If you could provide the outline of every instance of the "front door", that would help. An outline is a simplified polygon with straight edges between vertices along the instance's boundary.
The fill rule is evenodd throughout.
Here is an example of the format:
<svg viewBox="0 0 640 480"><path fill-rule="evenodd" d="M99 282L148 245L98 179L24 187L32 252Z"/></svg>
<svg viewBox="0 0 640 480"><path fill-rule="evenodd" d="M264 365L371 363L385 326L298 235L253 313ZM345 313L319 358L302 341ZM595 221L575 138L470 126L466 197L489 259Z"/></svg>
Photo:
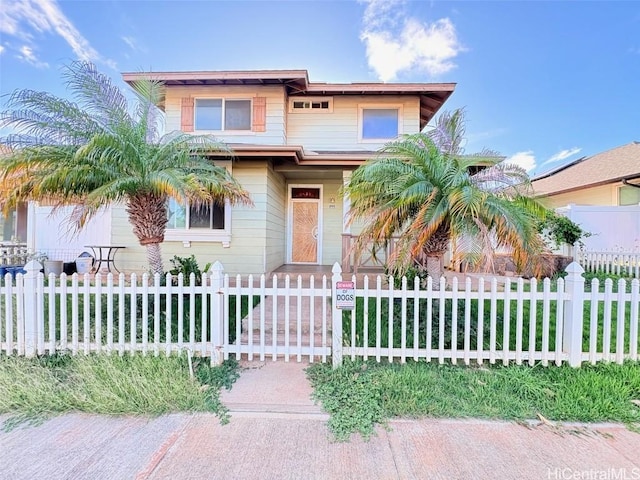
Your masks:
<svg viewBox="0 0 640 480"><path fill-rule="evenodd" d="M291 263L307 263L318 264L320 259L321 217L320 213L321 199L321 192L319 187L297 186L291 186L290 191L290 259Z"/></svg>

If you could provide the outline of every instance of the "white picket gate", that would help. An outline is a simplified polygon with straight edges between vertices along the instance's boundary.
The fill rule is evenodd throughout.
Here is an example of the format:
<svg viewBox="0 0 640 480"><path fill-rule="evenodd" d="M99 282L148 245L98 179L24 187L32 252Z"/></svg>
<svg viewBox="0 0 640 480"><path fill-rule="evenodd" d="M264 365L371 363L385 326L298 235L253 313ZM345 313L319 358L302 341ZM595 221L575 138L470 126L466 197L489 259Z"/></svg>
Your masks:
<svg viewBox="0 0 640 480"><path fill-rule="evenodd" d="M231 323L235 324L235 335L231 335L227 329L224 333L224 359L232 355L239 359L245 356L249 360L270 358L274 360L280 357L287 361L294 356L299 363L304 358L312 363L316 359L326 362L331 353L330 323L332 318L330 301L332 290L325 275L317 283L315 277L311 276L305 286L300 275L292 282L290 276L286 276L283 282L275 276L268 280L263 274L256 283L254 276L250 275L244 279L240 276L236 276L232 286L230 276L224 276L223 298L228 299L223 302L225 307L229 305L229 298L235 299L235 312L224 312L226 330ZM254 298L260 303L246 315L242 314L241 303L243 298L251 304ZM230 343L230 338L234 338L234 342Z"/></svg>
<svg viewBox="0 0 640 480"><path fill-rule="evenodd" d="M27 273L14 279L8 274L0 284L0 349L6 355L38 355L64 351L79 353L137 353L159 355L185 351L219 362L226 358L295 361L327 361L331 358L334 366L341 365L343 357L396 361L419 360L460 363L563 364L579 366L584 362L639 360L639 280L617 282L617 292L611 280L607 280L602 294L597 280L586 289L582 269L576 262L567 267L567 276L552 288L550 281L498 280L459 283L455 278L448 286L442 278L437 289L430 280L423 289L417 281L402 280L401 288L395 288L393 279L361 277L343 278L339 264L334 264L332 279L325 278L230 277L224 274L222 265L218 261L197 285L193 274L187 281L182 277L141 275L49 277L46 281L35 261L25 267ZM353 310L339 310L334 300L336 283L344 280L360 281L355 288L356 299Z"/></svg>

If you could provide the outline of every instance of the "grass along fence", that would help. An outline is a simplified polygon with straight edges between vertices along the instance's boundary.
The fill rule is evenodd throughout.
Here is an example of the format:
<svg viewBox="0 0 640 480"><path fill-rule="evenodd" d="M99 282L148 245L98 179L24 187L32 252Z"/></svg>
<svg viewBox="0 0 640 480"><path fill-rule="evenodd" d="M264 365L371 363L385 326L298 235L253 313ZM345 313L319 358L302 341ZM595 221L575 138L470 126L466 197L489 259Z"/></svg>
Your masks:
<svg viewBox="0 0 640 480"><path fill-rule="evenodd" d="M455 278L449 287L441 280L437 290L429 279L424 289L419 282L403 279L398 289L391 279L365 277L355 290L355 308L349 311L336 309L335 284L343 279L339 264L334 265L332 280L302 285L301 281L266 284L265 277L236 277L233 285L218 262L198 285L193 276L186 283L184 277L119 276L116 283L113 276L43 278L36 262L26 265L27 274L13 280L7 275L0 285L0 348L7 353L30 356L58 351L160 354L186 350L219 363L224 358L285 358L327 360L331 355L334 367L341 364L344 356L391 362L413 360L489 363L568 364L579 367L584 362L639 360L639 280L584 283L583 270L576 262L568 266L566 279L537 281L511 280L459 284Z"/></svg>
<svg viewBox="0 0 640 480"><path fill-rule="evenodd" d="M604 251L579 251L577 253L577 261L586 271L595 273L599 272L607 274L620 275L637 278L640 278L640 252Z"/></svg>

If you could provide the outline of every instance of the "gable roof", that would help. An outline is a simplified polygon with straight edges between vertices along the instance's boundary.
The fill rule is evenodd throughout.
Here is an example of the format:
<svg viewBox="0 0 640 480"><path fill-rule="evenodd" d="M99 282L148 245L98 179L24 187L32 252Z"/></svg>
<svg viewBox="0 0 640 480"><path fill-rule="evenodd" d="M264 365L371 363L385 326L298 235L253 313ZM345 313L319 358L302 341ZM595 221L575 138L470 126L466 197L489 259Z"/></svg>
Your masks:
<svg viewBox="0 0 640 480"><path fill-rule="evenodd" d="M149 78L161 81L168 86L239 85L282 85L288 96L338 95L411 95L420 97L420 129L424 128L431 119L453 92L455 88L456 83L384 83L378 82L356 83L337 83L309 82L307 70L253 70L249 71L206 71L122 73L123 80L131 86L137 80Z"/></svg>
<svg viewBox="0 0 640 480"><path fill-rule="evenodd" d="M532 185L536 195L541 196L555 195L591 187L628 180L640 177L640 142L633 142L589 157L583 157L569 164L533 178Z"/></svg>

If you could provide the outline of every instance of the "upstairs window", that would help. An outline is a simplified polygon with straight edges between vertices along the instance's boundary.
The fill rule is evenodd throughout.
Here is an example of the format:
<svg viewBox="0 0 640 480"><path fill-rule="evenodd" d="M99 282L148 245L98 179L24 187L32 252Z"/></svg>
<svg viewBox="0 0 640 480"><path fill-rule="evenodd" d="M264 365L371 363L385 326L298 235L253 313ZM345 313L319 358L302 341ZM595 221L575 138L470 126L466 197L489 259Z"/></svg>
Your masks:
<svg viewBox="0 0 640 480"><path fill-rule="evenodd" d="M361 140L389 140L397 138L400 133L399 121L400 119L400 113L399 108L361 108Z"/></svg>
<svg viewBox="0 0 640 480"><path fill-rule="evenodd" d="M322 112L331 113L333 110L333 97L296 97L290 98L289 105L289 113L307 112L311 111L316 112Z"/></svg>
<svg viewBox="0 0 640 480"><path fill-rule="evenodd" d="M251 130L251 113L252 111L251 100L221 99L195 99L195 130L211 130L215 131L242 130Z"/></svg>

